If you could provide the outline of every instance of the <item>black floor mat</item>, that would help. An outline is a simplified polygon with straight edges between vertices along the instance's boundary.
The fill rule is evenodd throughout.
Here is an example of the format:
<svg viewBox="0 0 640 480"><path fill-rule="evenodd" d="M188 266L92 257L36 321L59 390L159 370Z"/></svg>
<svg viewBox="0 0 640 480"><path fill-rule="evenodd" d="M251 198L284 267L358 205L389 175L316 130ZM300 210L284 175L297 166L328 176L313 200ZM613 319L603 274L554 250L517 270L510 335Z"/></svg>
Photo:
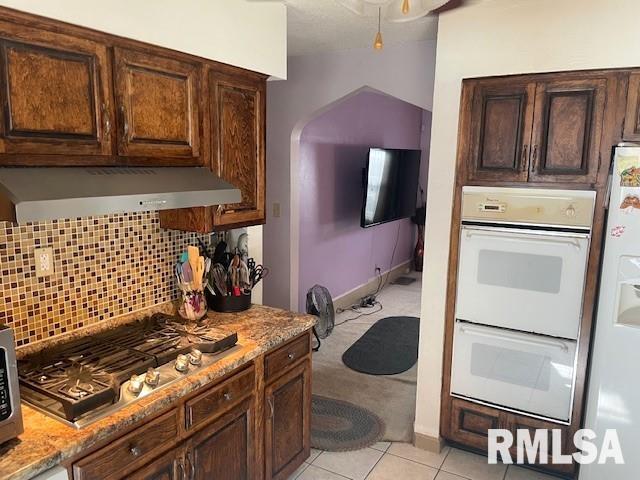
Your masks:
<svg viewBox="0 0 640 480"><path fill-rule="evenodd" d="M409 369L416 363L418 355L419 319L415 317L387 317L378 321L359 339L345 351L342 357L343 363L348 367L358 372L375 375L389 375L401 373Z"/></svg>

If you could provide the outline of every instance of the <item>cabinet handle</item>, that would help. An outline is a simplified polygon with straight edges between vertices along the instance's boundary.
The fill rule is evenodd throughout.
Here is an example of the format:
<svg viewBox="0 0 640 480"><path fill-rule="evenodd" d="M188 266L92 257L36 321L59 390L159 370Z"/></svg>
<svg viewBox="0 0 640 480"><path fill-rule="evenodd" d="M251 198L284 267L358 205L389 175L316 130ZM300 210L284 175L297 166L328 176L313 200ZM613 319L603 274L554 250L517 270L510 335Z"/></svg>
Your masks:
<svg viewBox="0 0 640 480"><path fill-rule="evenodd" d="M131 447L130 445L129 452L135 457L136 457L140 456L141 452L141 450L138 446L132 445Z"/></svg>
<svg viewBox="0 0 640 480"><path fill-rule="evenodd" d="M127 119L126 109L124 105L121 105L120 108L123 126L123 135L125 138L128 136L129 130L128 117Z"/></svg>
<svg viewBox="0 0 640 480"><path fill-rule="evenodd" d="M523 145L521 161L521 170L523 171L526 169L528 157L528 145L526 144L524 145Z"/></svg>
<svg viewBox="0 0 640 480"><path fill-rule="evenodd" d="M224 392L223 395L224 400L229 401L232 399L232 394L228 392Z"/></svg>
<svg viewBox="0 0 640 480"><path fill-rule="evenodd" d="M537 165L538 153L538 146L534 144L532 153L531 170L532 172L536 170Z"/></svg>
<svg viewBox="0 0 640 480"><path fill-rule="evenodd" d="M290 353L288 353L287 357L289 360L293 360L295 356L296 355L292 352Z"/></svg>
<svg viewBox="0 0 640 480"><path fill-rule="evenodd" d="M273 399L272 397L268 397L268 401L270 408L270 418L273 419L274 417L274 408Z"/></svg>
<svg viewBox="0 0 640 480"><path fill-rule="evenodd" d="M180 459L177 461L178 473L178 480L186 480L184 463L182 459Z"/></svg>
<svg viewBox="0 0 640 480"><path fill-rule="evenodd" d="M188 479L190 480L194 480L195 476L195 466L191 458L191 451L187 450L185 458L186 460L187 465L189 469L189 475Z"/></svg>
<svg viewBox="0 0 640 480"><path fill-rule="evenodd" d="M103 136L105 141L108 141L110 136L111 128L111 124L109 112L105 104L102 105L103 127Z"/></svg>

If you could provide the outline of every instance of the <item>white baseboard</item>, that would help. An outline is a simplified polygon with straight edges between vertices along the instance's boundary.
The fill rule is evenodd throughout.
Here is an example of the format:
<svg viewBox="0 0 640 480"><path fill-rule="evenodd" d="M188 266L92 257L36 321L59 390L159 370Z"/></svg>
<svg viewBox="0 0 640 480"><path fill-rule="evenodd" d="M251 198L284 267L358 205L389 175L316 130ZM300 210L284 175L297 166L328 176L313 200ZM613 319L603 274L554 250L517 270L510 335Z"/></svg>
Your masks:
<svg viewBox="0 0 640 480"><path fill-rule="evenodd" d="M335 309L344 309L349 307L355 303L364 296L373 293L378 287L379 281L379 277L374 277L367 282L358 286L351 290L333 299ZM389 284L397 278L408 273L412 261L408 260L381 274L384 282L386 278L386 283Z"/></svg>
<svg viewBox="0 0 640 480"><path fill-rule="evenodd" d="M416 432L414 432L414 445L418 448L436 453L440 453L444 445L444 440L439 436L436 437Z"/></svg>

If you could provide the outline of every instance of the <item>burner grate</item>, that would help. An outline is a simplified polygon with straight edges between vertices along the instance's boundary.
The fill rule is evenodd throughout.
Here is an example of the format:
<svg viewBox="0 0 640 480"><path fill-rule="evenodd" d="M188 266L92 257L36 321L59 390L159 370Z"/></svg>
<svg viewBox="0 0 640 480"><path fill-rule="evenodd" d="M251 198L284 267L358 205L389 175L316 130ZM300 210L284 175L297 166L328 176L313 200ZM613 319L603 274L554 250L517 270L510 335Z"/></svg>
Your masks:
<svg viewBox="0 0 640 480"><path fill-rule="evenodd" d="M209 354L234 345L238 335L218 332L207 326L186 326L165 315L155 315L146 319L114 329L105 333L72 341L30 356L18 362L18 371L23 397L29 402L54 414L73 421L90 411L115 402L119 397L121 384L135 374L141 374L151 367L155 368L174 360L179 354L188 352L193 346Z"/></svg>

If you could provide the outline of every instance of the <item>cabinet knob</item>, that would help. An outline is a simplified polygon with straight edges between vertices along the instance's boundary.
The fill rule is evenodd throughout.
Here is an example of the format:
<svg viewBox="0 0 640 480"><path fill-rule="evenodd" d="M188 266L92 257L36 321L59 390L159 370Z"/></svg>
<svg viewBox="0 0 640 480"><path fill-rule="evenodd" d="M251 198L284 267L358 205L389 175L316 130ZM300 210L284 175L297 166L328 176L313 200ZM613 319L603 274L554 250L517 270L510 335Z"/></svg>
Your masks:
<svg viewBox="0 0 640 480"><path fill-rule="evenodd" d="M287 358L290 360L294 359L295 355L293 352L289 352L291 353L288 353Z"/></svg>
<svg viewBox="0 0 640 480"><path fill-rule="evenodd" d="M232 394L228 392L224 392L226 393L223 393L223 397L226 401L230 401L232 398Z"/></svg>
<svg viewBox="0 0 640 480"><path fill-rule="evenodd" d="M105 104L102 105L103 127L103 136L105 141L109 141L110 137L111 127L111 122L109 112Z"/></svg>
<svg viewBox="0 0 640 480"><path fill-rule="evenodd" d="M142 453L140 448L138 446L132 445L129 450L129 451L133 456L138 457Z"/></svg>

